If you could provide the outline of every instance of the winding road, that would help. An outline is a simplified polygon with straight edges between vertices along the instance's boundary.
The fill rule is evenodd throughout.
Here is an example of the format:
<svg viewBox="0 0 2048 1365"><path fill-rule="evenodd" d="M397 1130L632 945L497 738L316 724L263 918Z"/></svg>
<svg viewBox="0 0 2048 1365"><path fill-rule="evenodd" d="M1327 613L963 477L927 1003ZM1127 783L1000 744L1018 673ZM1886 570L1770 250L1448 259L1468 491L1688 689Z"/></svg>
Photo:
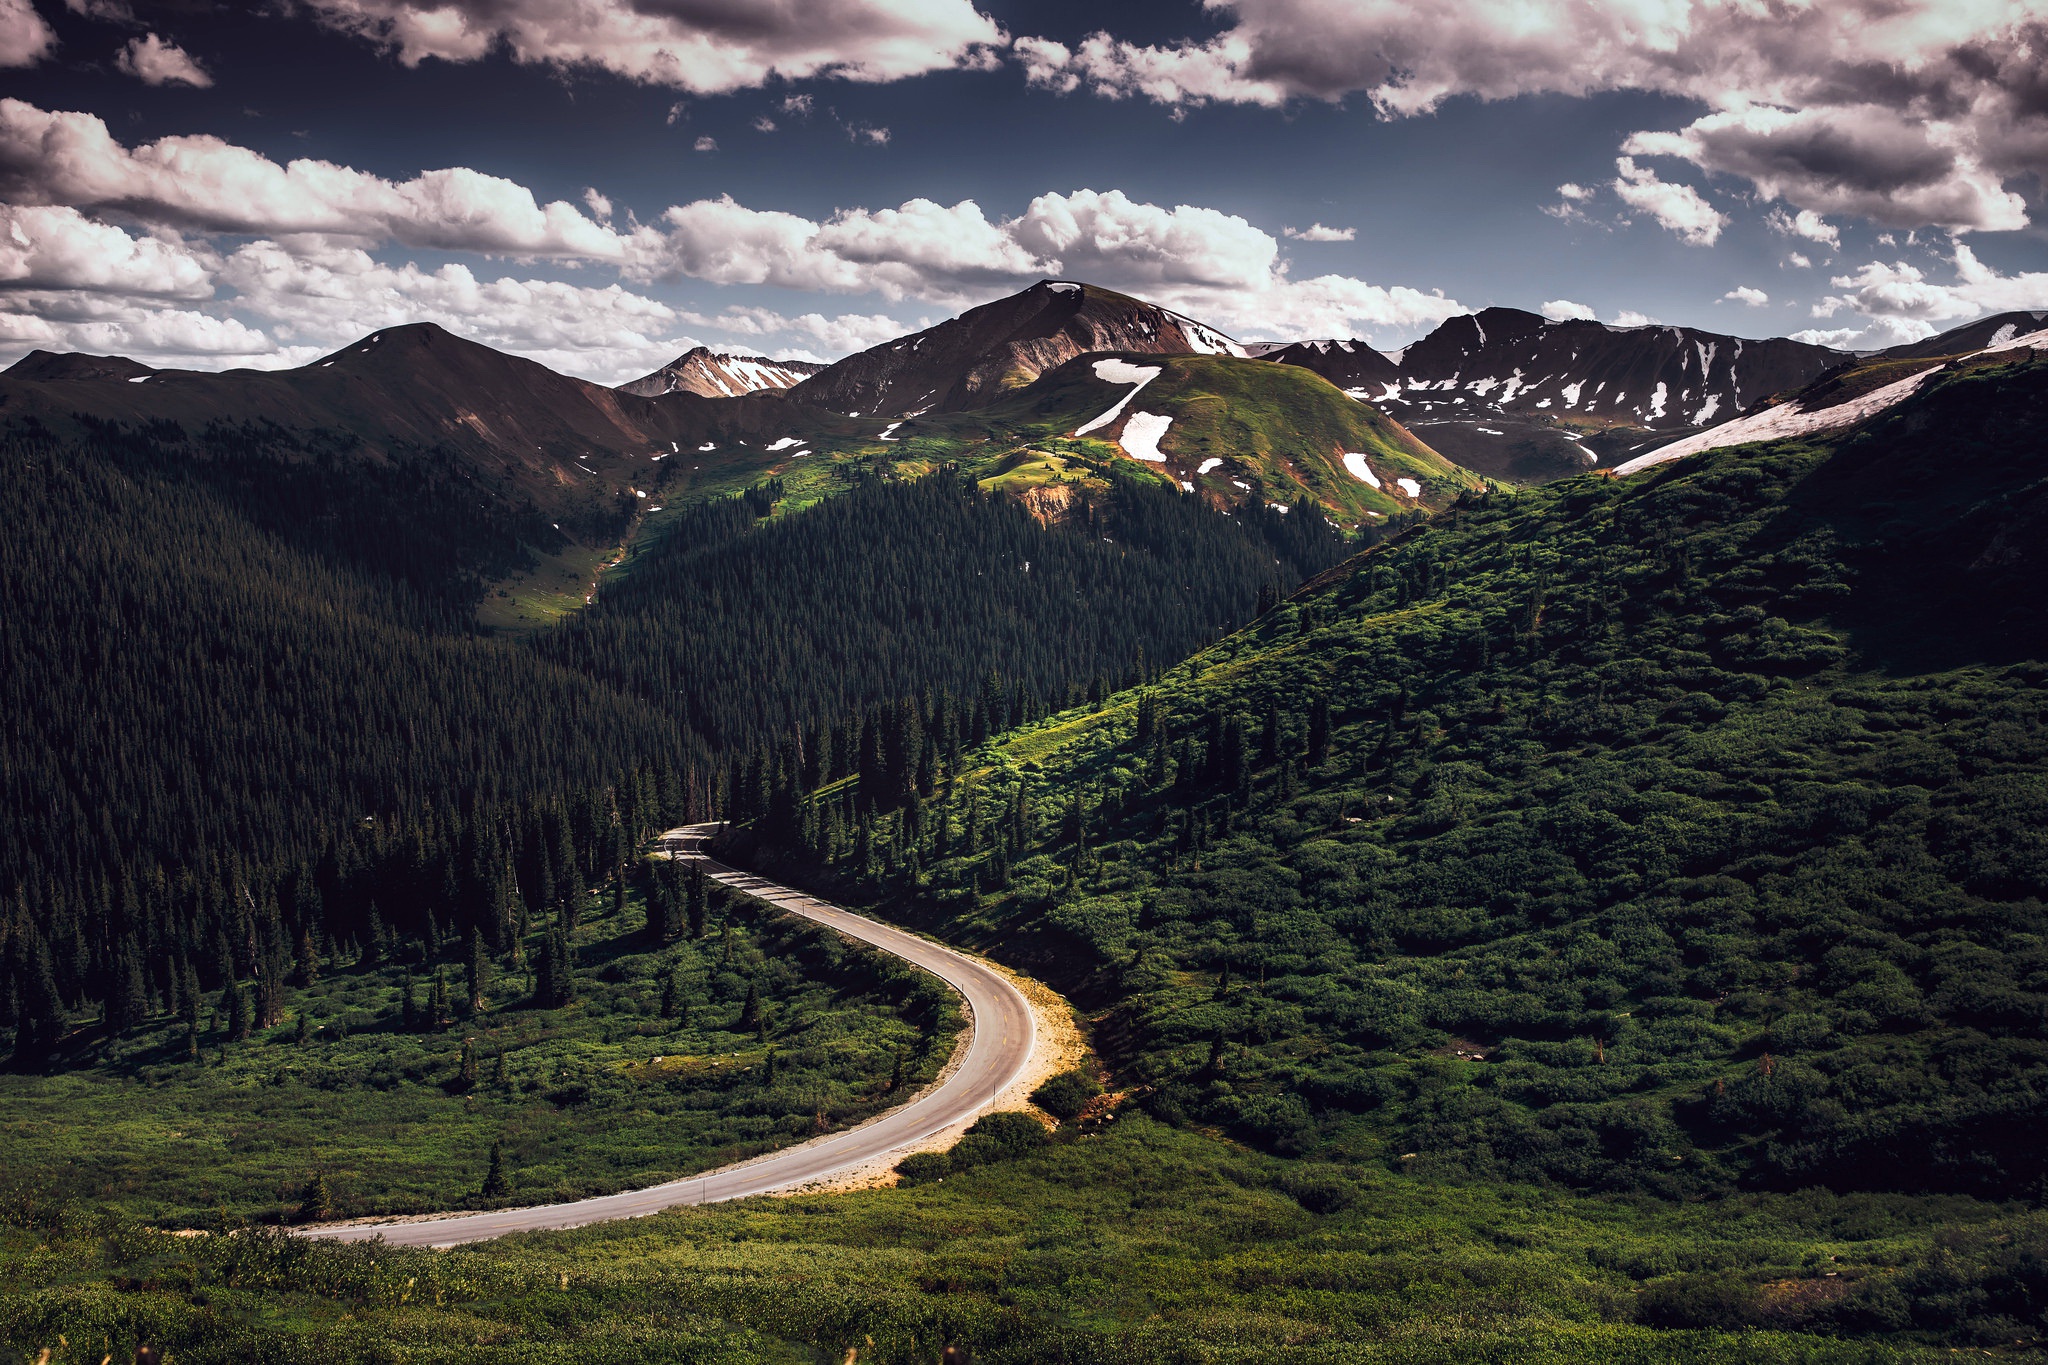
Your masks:
<svg viewBox="0 0 2048 1365"><path fill-rule="evenodd" d="M701 862L710 877L738 891L882 949L938 976L963 997L971 1013L972 1035L965 1055L940 1084L856 1127L727 1168L643 1189L559 1204L400 1221L355 1223L302 1229L300 1236L358 1242L379 1238L392 1245L444 1247L520 1232L573 1228L602 1221L650 1215L677 1206L716 1203L808 1185L883 1158L961 1122L987 1106L1022 1073L1031 1060L1035 1032L1032 1009L1025 996L1002 975L954 950L714 861L701 850L717 825L700 823L667 831L661 840L672 856Z"/></svg>

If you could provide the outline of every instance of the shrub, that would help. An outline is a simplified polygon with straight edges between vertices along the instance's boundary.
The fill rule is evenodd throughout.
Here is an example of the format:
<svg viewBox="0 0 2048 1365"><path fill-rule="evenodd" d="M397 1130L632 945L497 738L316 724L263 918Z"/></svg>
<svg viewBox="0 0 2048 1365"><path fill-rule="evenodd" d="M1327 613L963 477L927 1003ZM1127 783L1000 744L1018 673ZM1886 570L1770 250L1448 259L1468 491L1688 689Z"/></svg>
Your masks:
<svg viewBox="0 0 2048 1365"><path fill-rule="evenodd" d="M1056 1074L1038 1087L1031 1095L1032 1101L1061 1122L1069 1122L1079 1116L1092 1098L1101 1093L1101 1087L1090 1074L1080 1069L1073 1069Z"/></svg>

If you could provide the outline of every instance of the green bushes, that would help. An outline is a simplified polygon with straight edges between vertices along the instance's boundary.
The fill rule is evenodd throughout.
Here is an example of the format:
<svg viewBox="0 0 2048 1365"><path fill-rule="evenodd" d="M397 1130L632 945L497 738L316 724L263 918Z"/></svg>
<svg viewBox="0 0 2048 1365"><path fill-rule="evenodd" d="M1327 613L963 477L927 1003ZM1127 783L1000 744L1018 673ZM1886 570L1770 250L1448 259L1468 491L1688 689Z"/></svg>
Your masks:
<svg viewBox="0 0 2048 1365"><path fill-rule="evenodd" d="M1090 1073L1075 1068L1054 1075L1034 1090L1031 1096L1032 1101L1047 1113L1064 1123L1077 1118L1095 1096L1101 1093L1101 1086Z"/></svg>
<svg viewBox="0 0 2048 1365"><path fill-rule="evenodd" d="M1480 1181L1505 1177L1680 1195L1808 1185L2036 1197L2048 1170L2048 877L2048 644L2036 553L2021 510L2044 472L2036 413L2048 405L2048 366L1934 390L1942 429L1971 432L1967 496L1869 518L1954 463L1925 439L1926 415L1853 438L1854 450L1792 444L1707 455L1634 480L1572 480L1512 497L1475 496L1320 579L1319 585L1144 689L1019 732L981 754L976 776L882 831L884 861L916 851L920 885L897 882L890 909L943 933L1003 934L1057 971L1095 1017L1109 1058L1157 1118L1204 1124L1275 1153L1348 1156ZM979 839L939 848L928 831L972 827Z"/></svg>

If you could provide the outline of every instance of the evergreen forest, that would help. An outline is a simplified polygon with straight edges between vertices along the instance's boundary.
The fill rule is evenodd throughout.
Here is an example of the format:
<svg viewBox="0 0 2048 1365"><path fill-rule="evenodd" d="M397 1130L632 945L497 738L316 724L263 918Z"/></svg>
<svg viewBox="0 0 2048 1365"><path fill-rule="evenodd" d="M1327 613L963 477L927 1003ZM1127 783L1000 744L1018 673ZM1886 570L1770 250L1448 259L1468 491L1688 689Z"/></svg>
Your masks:
<svg viewBox="0 0 2048 1365"><path fill-rule="evenodd" d="M1346 542L1307 506L1228 513L1147 480L1112 480L1056 521L950 471L864 480L799 509L773 479L667 519L564 624L514 639L472 624L482 586L542 543L515 510L446 505L460 555L438 559L398 509L435 504L304 450L196 459L183 432L108 431L88 446L18 435L5 460L5 769L12 820L0 864L9 1074L0 1081L0 1342L63 1363L157 1346L180 1360L922 1361L955 1344L986 1362L1903 1362L2048 1357L2048 621L2042 450L2048 367L2024 358L1939 374L1902 408L1848 433L1712 452L1627 479L1595 473L1523 491L1469 488L1429 519ZM1094 1055L947 1149L906 1158L893 1188L746 1202L442 1252L307 1243L279 1225L353 1213L527 1202L663 1179L858 1120L938 1073L963 1022L948 992L646 853L650 835L707 816L729 820L719 857L1016 966L1071 1000Z"/></svg>

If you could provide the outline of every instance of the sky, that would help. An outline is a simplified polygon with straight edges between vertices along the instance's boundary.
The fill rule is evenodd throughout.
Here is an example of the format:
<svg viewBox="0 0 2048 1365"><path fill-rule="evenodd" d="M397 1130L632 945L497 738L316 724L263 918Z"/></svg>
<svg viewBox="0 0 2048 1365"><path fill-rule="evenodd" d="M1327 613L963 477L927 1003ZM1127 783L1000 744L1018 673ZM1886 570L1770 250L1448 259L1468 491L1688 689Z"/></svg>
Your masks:
<svg viewBox="0 0 2048 1365"><path fill-rule="evenodd" d="M0 0L0 366L40 347L201 369L301 365L377 328L421 320L601 383L636 378L696 344L749 354L832 360L1050 277L1087 280L1174 307L1246 341L1344 337L1397 347L1452 316L1494 304L1629 325L1653 321L1866 349L1919 338L1993 311L2048 308L2043 166L2048 166L2048 0L1126 0L1120 5L904 0Z"/></svg>

